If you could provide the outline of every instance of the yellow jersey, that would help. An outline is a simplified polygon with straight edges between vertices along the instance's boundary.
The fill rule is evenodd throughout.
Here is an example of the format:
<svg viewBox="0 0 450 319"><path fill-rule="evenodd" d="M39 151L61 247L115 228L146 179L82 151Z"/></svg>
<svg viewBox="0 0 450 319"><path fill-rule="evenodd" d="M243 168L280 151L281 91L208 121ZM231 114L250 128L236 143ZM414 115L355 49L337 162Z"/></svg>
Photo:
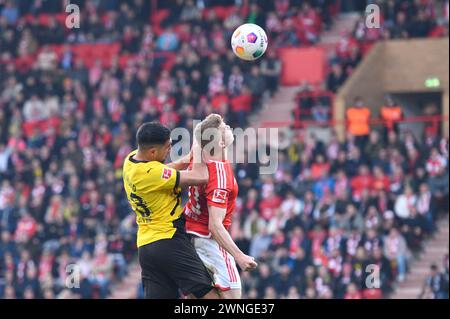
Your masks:
<svg viewBox="0 0 450 319"><path fill-rule="evenodd" d="M157 161L148 162L134 160L137 150L135 150L125 157L123 168L123 181L128 200L133 210L137 214L136 221L138 225L137 242L138 247L163 239L168 239L172 238L177 230L184 231L184 218L182 213L181 200L181 188L179 187L180 173L177 171Z"/></svg>

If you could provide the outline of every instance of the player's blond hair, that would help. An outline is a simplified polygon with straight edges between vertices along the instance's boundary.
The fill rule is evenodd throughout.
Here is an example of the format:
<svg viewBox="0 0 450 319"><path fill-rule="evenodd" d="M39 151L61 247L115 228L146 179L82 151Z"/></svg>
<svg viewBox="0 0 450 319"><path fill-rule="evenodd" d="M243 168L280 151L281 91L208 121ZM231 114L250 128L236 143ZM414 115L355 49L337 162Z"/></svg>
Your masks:
<svg viewBox="0 0 450 319"><path fill-rule="evenodd" d="M195 137L203 149L207 144L208 144L214 141L215 136L204 136L210 134L203 134L203 132L207 132L208 129L219 129L220 125L223 123L223 119L221 115L213 113L213 114L208 115L202 122L197 125L194 132L195 136Z"/></svg>

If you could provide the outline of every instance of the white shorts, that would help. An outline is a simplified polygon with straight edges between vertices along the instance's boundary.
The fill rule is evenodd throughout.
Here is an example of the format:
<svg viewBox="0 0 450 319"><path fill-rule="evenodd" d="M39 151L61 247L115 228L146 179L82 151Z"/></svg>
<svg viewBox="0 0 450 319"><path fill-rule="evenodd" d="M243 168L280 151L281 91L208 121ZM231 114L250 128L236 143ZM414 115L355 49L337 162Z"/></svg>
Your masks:
<svg viewBox="0 0 450 319"><path fill-rule="evenodd" d="M200 258L206 267L210 272L212 274L215 287L222 291L226 291L232 289L241 289L241 281L234 258L213 239L207 238L193 237L194 246Z"/></svg>

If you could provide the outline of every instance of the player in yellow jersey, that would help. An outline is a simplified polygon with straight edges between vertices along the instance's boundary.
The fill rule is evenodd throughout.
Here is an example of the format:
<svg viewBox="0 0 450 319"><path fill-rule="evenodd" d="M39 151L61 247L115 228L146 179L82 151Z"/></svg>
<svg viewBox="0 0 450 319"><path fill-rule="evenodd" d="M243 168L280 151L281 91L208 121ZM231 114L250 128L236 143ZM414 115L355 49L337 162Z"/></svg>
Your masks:
<svg viewBox="0 0 450 319"><path fill-rule="evenodd" d="M194 247L185 232L185 223L181 205L181 187L206 183L208 175L199 159L190 171L179 171L188 166L189 158L167 165L163 164L171 149L170 130L159 123L153 122L143 124L138 130L136 136L138 149L132 152L125 158L123 168L123 180L129 203L136 214L136 219L138 226L137 242L139 259L142 270L142 280L146 298L159 299L174 299L179 297L179 289L183 294L195 296L197 298L220 298L213 287L211 277L196 252Z"/></svg>

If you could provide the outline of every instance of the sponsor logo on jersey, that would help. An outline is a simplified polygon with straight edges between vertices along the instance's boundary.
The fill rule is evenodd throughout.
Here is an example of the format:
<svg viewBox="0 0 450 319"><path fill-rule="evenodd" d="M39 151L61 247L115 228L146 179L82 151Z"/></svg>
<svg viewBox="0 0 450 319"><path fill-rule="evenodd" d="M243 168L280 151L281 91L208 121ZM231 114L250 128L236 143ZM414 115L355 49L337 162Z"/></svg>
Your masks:
<svg viewBox="0 0 450 319"><path fill-rule="evenodd" d="M227 194L228 194L226 190L225 190L218 189L214 190L212 201L218 203L222 203L222 204L226 202Z"/></svg>
<svg viewBox="0 0 450 319"><path fill-rule="evenodd" d="M164 168L162 176L162 179L169 180L171 178L172 174L172 170L167 168Z"/></svg>

